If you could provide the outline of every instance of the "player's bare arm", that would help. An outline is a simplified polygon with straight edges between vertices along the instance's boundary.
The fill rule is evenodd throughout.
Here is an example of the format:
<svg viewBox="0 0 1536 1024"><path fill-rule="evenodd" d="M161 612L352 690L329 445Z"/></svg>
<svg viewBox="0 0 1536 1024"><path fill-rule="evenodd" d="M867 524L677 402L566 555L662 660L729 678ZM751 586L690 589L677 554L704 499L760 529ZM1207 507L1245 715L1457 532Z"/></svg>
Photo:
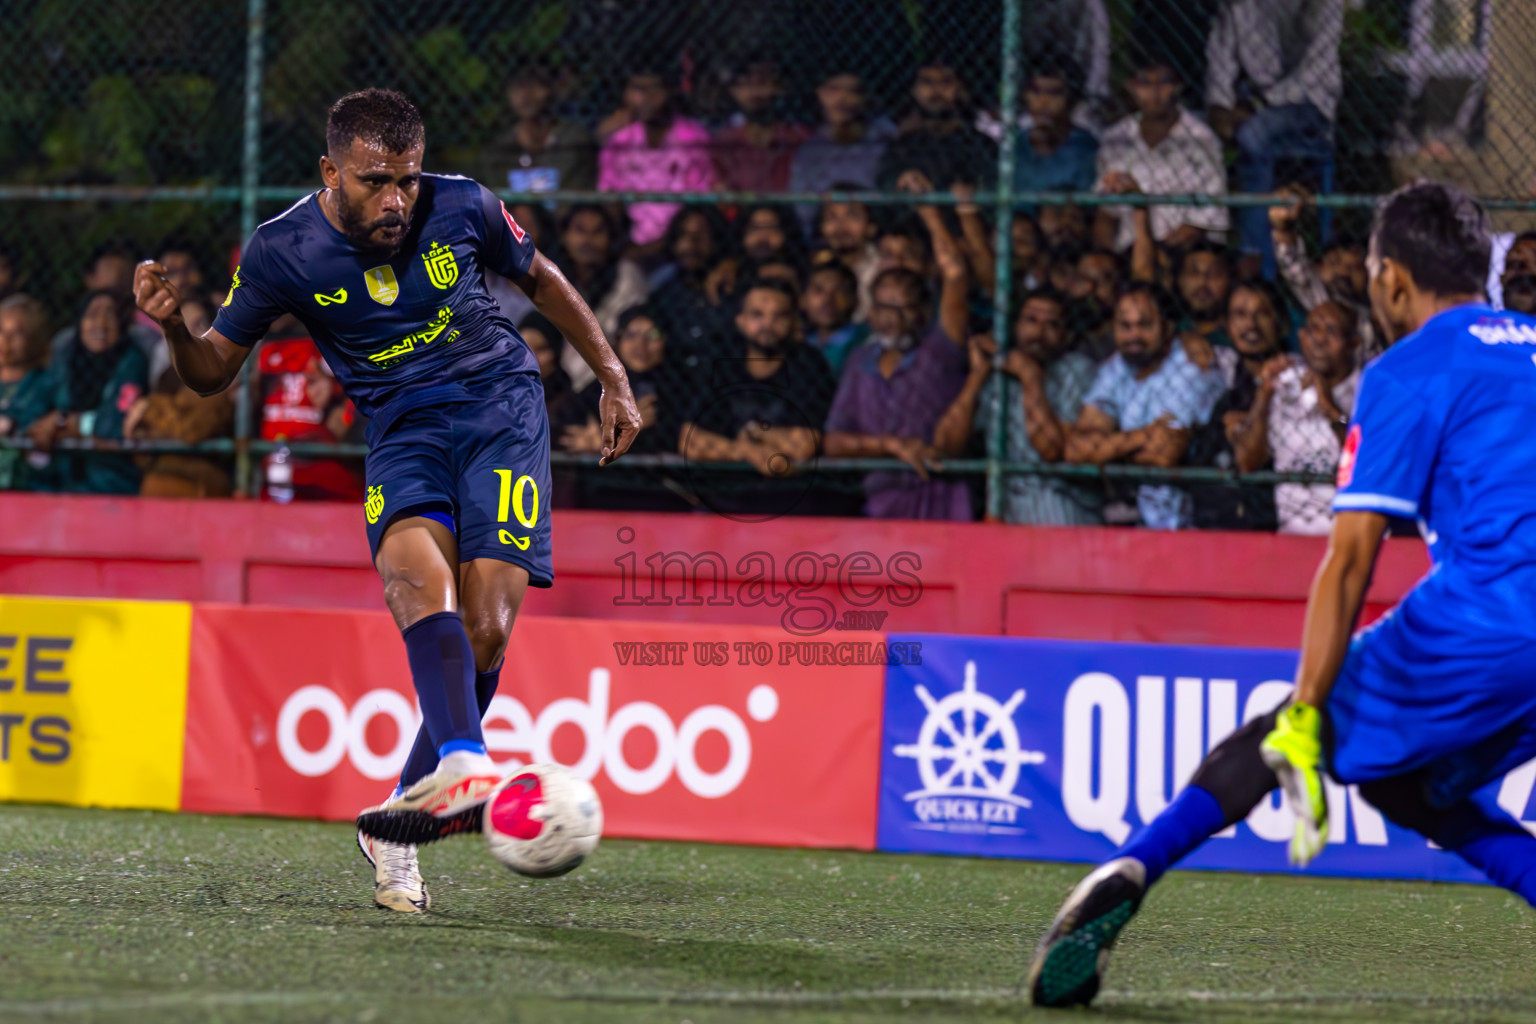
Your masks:
<svg viewBox="0 0 1536 1024"><path fill-rule="evenodd" d="M168 343L173 364L179 376L192 390L205 397L222 392L234 381L251 349L234 343L211 327L201 335L193 334L187 327L180 313L180 297L166 277L166 269L157 262L144 261L135 268L134 293L138 307L158 323Z"/></svg>
<svg viewBox="0 0 1536 1024"><path fill-rule="evenodd" d="M641 418L623 366L609 344L593 312L551 260L540 253L535 255L527 275L517 284L534 302L537 309L553 323L595 372L602 389L599 405L602 443L600 465L607 465L628 451L641 427Z"/></svg>
<svg viewBox="0 0 1536 1024"><path fill-rule="evenodd" d="M1387 516L1367 511L1339 511L1335 515L1329 546L1312 585L1307 608L1295 696L1298 701L1318 708L1324 703L1342 666L1378 553L1387 528Z"/></svg>

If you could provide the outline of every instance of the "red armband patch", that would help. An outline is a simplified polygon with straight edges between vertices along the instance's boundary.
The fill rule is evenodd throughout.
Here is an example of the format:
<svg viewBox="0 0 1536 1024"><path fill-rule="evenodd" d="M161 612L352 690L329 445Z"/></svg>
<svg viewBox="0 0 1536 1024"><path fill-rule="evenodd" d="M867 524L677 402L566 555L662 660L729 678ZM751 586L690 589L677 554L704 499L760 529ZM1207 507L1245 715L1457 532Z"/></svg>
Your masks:
<svg viewBox="0 0 1536 1024"><path fill-rule="evenodd" d="M1352 480L1356 460L1362 437L1361 425L1357 422L1350 427L1342 449L1337 471L1336 484L1337 488L1343 488L1348 486Z"/></svg>
<svg viewBox="0 0 1536 1024"><path fill-rule="evenodd" d="M504 202L501 205L502 214L505 220L516 241L520 244L524 242L526 237L526 233L518 224L507 209Z"/></svg>

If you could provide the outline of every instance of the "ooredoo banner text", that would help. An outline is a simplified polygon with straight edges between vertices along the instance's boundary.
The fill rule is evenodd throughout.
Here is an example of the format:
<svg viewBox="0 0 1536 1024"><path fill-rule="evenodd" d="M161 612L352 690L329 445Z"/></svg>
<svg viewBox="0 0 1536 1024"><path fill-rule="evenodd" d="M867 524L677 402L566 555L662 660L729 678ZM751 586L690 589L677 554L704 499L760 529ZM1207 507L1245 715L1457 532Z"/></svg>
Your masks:
<svg viewBox="0 0 1536 1024"><path fill-rule="evenodd" d="M556 760L593 782L604 802L607 831L614 835L780 845L873 847L883 665L780 664L782 632L769 628L529 618L518 623L484 727L490 755L506 766ZM389 797L420 720L403 647L391 618L382 612L314 611L199 605L193 627L183 808L196 811L307 816L344 820Z"/></svg>

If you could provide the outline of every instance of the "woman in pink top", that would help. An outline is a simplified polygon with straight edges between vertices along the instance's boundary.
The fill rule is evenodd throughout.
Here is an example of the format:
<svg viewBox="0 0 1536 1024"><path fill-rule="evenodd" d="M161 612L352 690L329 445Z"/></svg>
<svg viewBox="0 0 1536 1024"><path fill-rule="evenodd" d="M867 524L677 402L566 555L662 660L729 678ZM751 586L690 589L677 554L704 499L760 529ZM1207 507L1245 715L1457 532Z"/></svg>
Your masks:
<svg viewBox="0 0 1536 1024"><path fill-rule="evenodd" d="M604 191L712 191L719 180L710 156L710 133L698 122L675 114L672 108L672 85L664 72L646 69L633 72L628 78L619 119L627 122L604 141L599 160L598 189ZM659 244L680 204L636 203L630 205L631 241L641 248Z"/></svg>

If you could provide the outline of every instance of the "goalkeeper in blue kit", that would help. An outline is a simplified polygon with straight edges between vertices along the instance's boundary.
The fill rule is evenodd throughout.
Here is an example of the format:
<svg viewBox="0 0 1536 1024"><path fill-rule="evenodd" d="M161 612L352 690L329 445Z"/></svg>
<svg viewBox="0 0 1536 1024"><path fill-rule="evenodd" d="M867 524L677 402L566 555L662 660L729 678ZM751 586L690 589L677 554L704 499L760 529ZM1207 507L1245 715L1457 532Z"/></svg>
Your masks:
<svg viewBox="0 0 1536 1024"><path fill-rule="evenodd" d="M424 721L393 797L363 820L389 821L400 829L359 829L358 844L375 869L375 902L401 912L424 912L431 901L419 872L416 844L459 824L481 806L502 775L487 755L480 720L495 692L512 624L528 586L552 585L549 429L536 358L486 289L482 274L490 270L517 283L595 371L599 383L603 465L626 452L641 423L626 375L585 302L492 193L468 178L422 173L425 131L417 109L399 93L371 89L341 97L329 111L322 187L258 228L248 240L228 298L205 334L190 334L179 312L180 298L157 263L140 264L134 282L137 304L161 324L180 378L201 395L226 389L274 320L291 313L304 323L351 399L369 419L364 519L387 605L401 631Z"/></svg>
<svg viewBox="0 0 1536 1024"><path fill-rule="evenodd" d="M1421 834L1481 870L1489 879L1536 905L1536 838L1494 802L1497 781L1536 755L1536 416L1536 319L1488 307L1483 297L1492 246L1485 213L1454 187L1421 182L1389 195L1377 208L1368 254L1372 315L1394 345L1367 367L1344 442L1329 549L1312 584L1294 693L1284 705L1238 730L1211 752L1174 802L1077 887L1036 949L1029 976L1034 1003L1055 1006L1089 1002L1096 994L1111 946L1159 876L1211 836L1240 821L1279 785L1297 818L1289 859L1303 866L1322 851L1328 828L1322 773L1352 785L1391 821ZM1381 620L1351 637L1389 517L1417 519L1433 560L1431 571Z"/></svg>

